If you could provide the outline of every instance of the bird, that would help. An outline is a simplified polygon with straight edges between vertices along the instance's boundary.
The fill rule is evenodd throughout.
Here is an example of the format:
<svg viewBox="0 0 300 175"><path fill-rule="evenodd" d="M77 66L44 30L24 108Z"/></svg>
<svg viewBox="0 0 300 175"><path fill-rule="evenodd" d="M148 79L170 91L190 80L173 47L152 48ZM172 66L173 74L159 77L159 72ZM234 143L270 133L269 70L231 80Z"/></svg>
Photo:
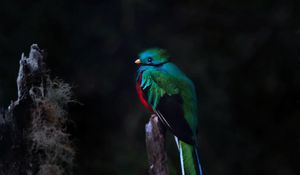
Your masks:
<svg viewBox="0 0 300 175"><path fill-rule="evenodd" d="M149 110L151 113L156 114L161 122L174 136L178 148L182 175L203 175L203 174L200 162L199 152L199 148L197 140L198 120L197 97L195 87L192 81L173 63L169 60L171 56L167 50L159 48L152 48L144 50L140 53L134 63L138 65L139 67L137 71L136 82L136 89L139 99L145 108Z"/></svg>

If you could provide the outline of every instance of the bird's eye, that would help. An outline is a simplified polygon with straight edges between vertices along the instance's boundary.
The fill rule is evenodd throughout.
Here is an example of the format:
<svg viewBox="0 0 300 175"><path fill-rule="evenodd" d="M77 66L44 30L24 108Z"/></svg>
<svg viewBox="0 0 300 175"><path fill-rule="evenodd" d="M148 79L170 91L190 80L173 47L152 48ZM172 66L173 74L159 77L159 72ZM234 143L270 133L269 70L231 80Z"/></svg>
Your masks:
<svg viewBox="0 0 300 175"><path fill-rule="evenodd" d="M151 63L153 59L151 58L153 57L148 57L148 62Z"/></svg>

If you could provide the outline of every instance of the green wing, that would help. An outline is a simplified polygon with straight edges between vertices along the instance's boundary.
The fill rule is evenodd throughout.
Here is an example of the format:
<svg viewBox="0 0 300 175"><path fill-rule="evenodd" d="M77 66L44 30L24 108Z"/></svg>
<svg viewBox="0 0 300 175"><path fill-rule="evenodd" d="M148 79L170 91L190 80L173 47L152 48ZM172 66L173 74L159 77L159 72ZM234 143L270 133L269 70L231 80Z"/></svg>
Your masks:
<svg viewBox="0 0 300 175"><path fill-rule="evenodd" d="M160 99L161 98L166 94L170 96L179 93L178 87L176 86L176 82L177 82L176 78L167 73L155 70L147 70L143 72L141 86L144 91L148 88L147 102L154 108L152 109L156 109Z"/></svg>
<svg viewBox="0 0 300 175"><path fill-rule="evenodd" d="M165 124L169 129L172 133L182 140L190 144L194 144L193 132L185 117L187 111L184 111L184 107L183 100L180 94L180 90L179 88L181 84L179 79L165 72L154 70L148 70L142 73L142 78L141 87L142 87L146 98L149 105L151 105L154 111L158 116L164 125Z"/></svg>

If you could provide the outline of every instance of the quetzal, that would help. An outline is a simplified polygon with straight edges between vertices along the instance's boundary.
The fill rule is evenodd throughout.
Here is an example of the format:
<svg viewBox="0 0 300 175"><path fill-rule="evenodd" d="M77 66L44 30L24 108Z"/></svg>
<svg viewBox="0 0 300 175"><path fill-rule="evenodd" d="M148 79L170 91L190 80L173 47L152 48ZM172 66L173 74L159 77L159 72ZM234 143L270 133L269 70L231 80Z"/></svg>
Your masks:
<svg viewBox="0 0 300 175"><path fill-rule="evenodd" d="M144 106L151 112L156 114L160 120L174 135L179 152L182 175L202 175L202 171L199 158L197 141L196 137L198 120L197 109L197 99L194 84L176 65L169 61L170 56L165 50L157 48L146 50L139 54L139 58L134 62L140 66L137 73L136 83L136 87L139 98Z"/></svg>

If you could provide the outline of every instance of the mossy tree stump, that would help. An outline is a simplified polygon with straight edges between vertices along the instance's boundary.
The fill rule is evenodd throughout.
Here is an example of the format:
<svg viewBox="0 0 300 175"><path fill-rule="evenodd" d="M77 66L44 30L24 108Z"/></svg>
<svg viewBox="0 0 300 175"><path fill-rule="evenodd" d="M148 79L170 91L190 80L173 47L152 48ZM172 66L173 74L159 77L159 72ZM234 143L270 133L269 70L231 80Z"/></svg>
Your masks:
<svg viewBox="0 0 300 175"><path fill-rule="evenodd" d="M72 174L73 161L75 152L69 139L69 135L66 131L67 112L65 109L66 105L71 101L71 89L69 85L58 80L51 80L47 73L44 53L36 44L32 44L28 59L22 54L17 80L18 100L12 101L7 110L2 109L0 115L0 175L25 175L34 174L53 175Z"/></svg>

